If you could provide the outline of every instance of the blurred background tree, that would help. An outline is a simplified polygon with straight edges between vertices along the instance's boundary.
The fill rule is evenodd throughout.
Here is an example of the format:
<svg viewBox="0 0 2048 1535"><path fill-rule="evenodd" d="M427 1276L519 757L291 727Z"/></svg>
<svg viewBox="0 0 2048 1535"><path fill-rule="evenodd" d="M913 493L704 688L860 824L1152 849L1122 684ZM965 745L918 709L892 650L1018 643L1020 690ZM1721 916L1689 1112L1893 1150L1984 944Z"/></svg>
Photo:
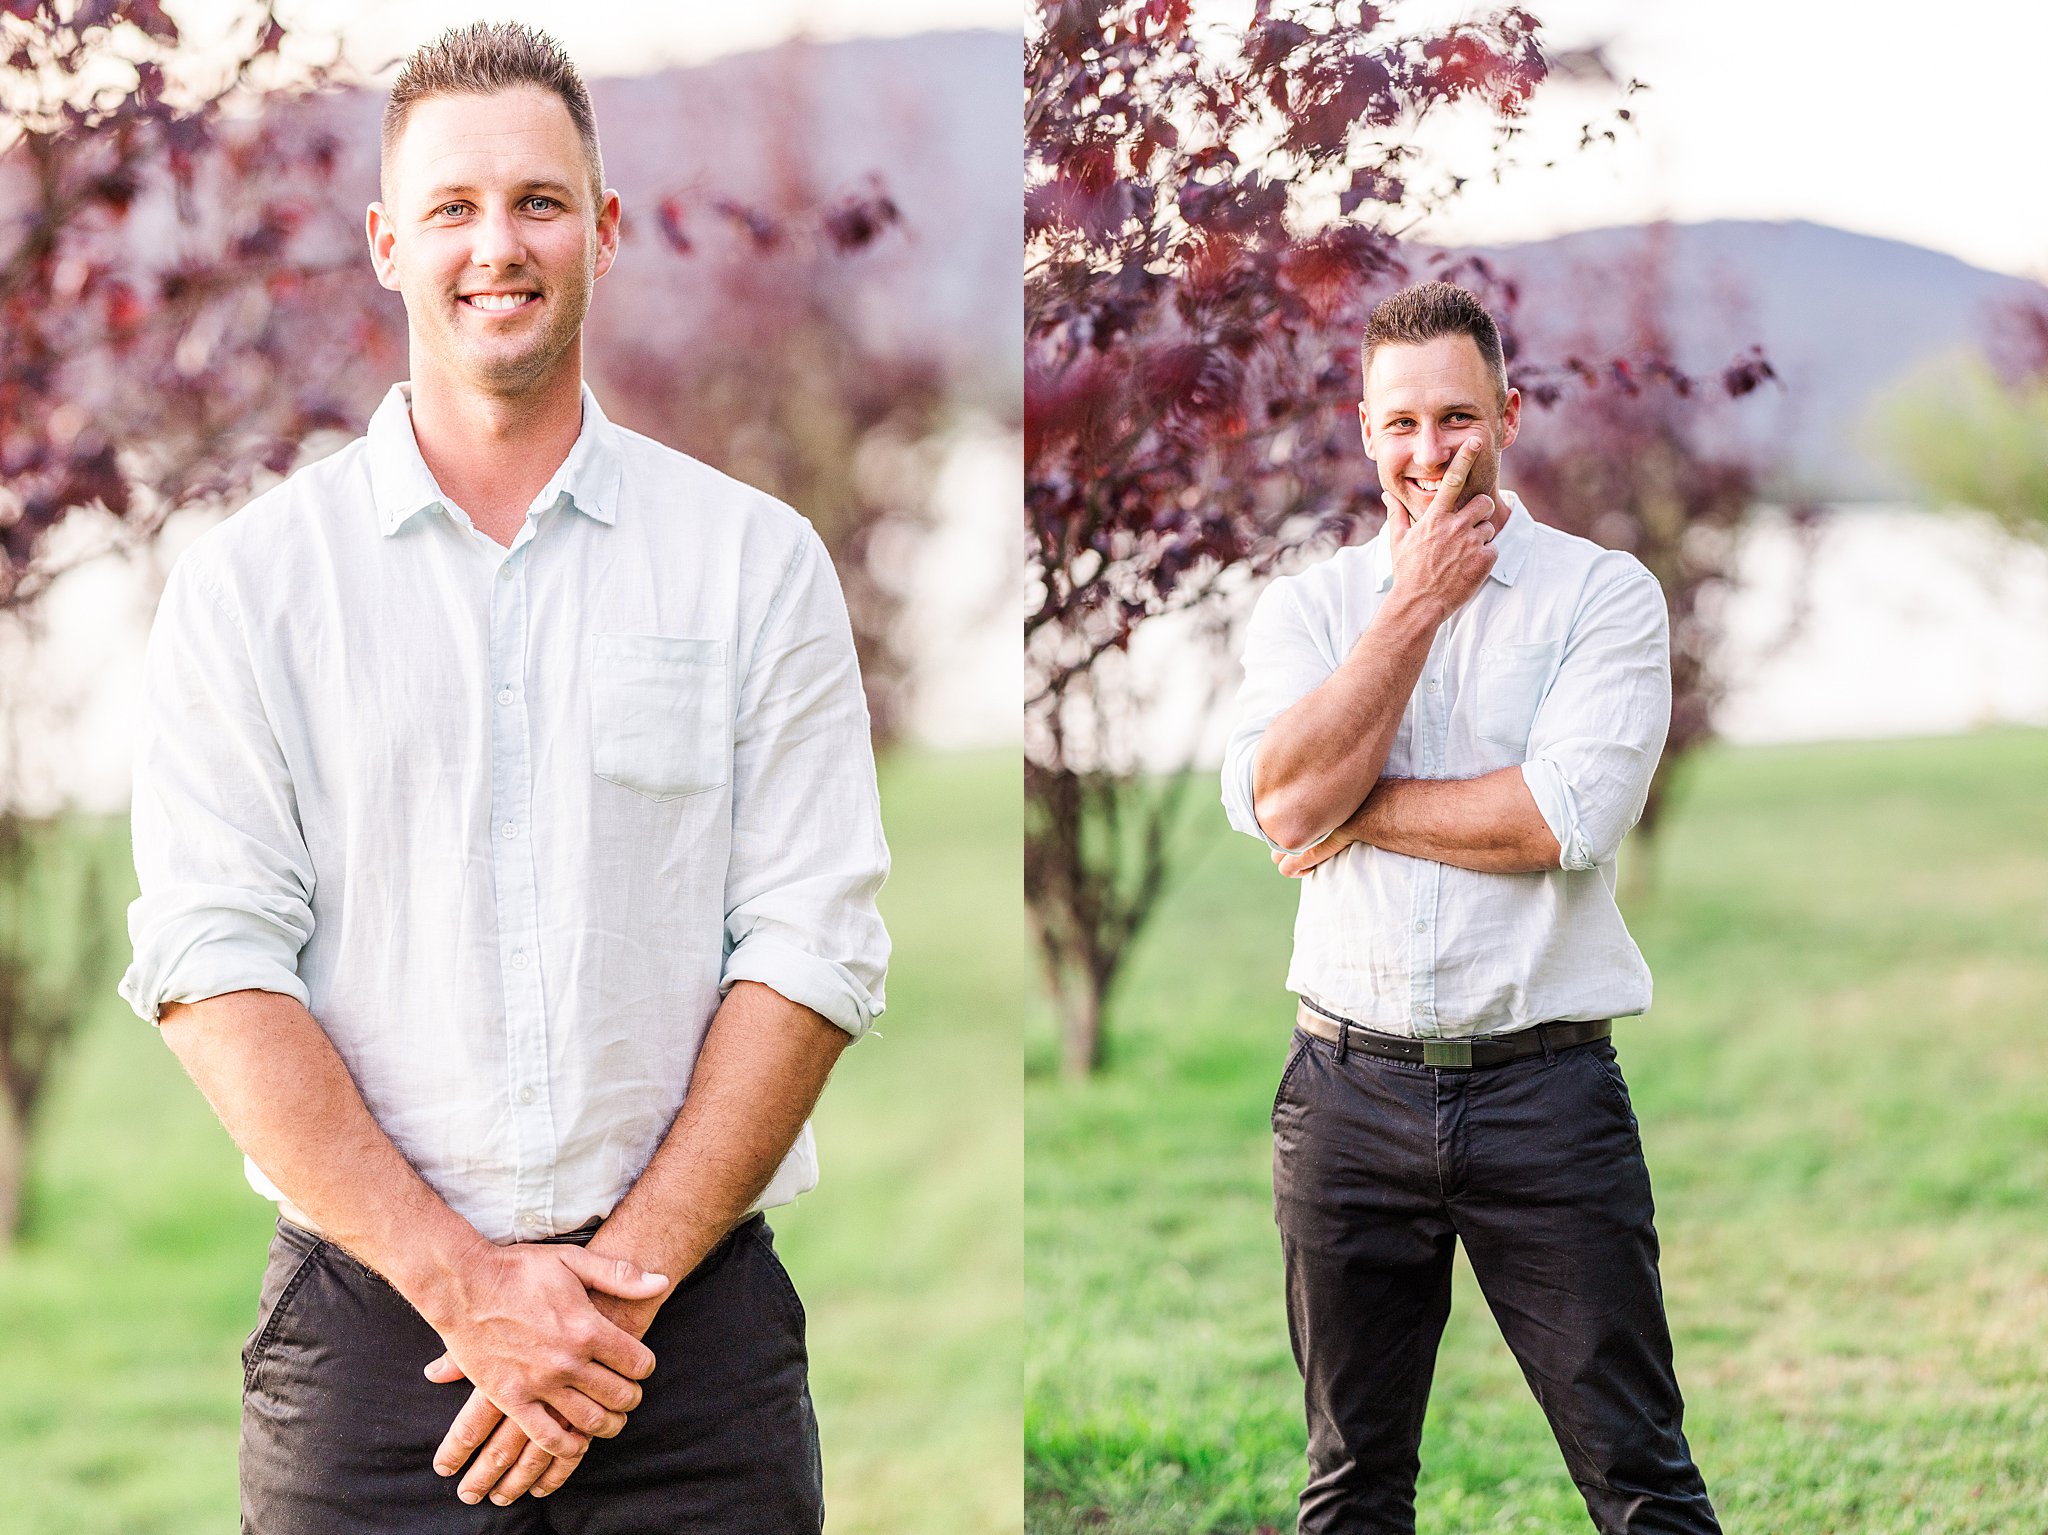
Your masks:
<svg viewBox="0 0 2048 1535"><path fill-rule="evenodd" d="M1391 6L1259 3L1242 35L1195 35L1180 0L1134 0L1110 6L1043 0L1026 53L1026 892L1071 1074L1102 1063L1104 1016L1128 949L1166 885L1184 786L1142 729L1148 674L1130 655L1139 627L1169 615L1199 615L1210 640L1229 632L1227 606L1285 565L1375 531L1383 514L1356 427L1357 339L1372 301L1423 274L1458 278L1487 291L1505 319L1515 380L1542 405L1596 393L1604 400L1578 451L1560 450L1552 478L1585 481L1593 456L1656 439L1638 482L1577 485L1600 504L1604 540L1657 557L1692 610L1686 529L1741 516L1749 481L1699 457L1678 424L1695 386L1646 331L1644 358L1605 369L1571 361L1534 365L1513 342L1514 293L1477 258L1403 242L1406 230L1457 195L1463 180L1423 163L1416 136L1426 120L1459 109L1491 120L1495 174L1510 164L1520 116L1538 86L1561 72L1611 81L1597 53L1545 54L1536 17L1517 7L1439 28L1403 31ZM1737 360L1714 387L1743 394L1770 372L1756 354ZM1581 132L1581 148L1612 138L1629 110L1620 106ZM1195 643L1168 668L1183 677L1213 662Z"/></svg>
<svg viewBox="0 0 2048 1535"><path fill-rule="evenodd" d="M1988 511L2012 534L2048 542L2048 301L2018 301L2006 307L1984 353L1957 357L1911 381L1878 411L1878 428L1888 453L1935 505Z"/></svg>
<svg viewBox="0 0 2048 1535"><path fill-rule="evenodd" d="M934 517L931 489L956 386L945 367L913 335L889 339L862 323L863 252L907 239L900 210L878 177L849 190L825 185L795 127L816 117L802 50L791 50L773 76L777 99L767 112L766 175L739 187L700 186L669 193L654 211L663 240L694 284L721 296L681 351L638 332L625 331L592 352L591 369L621 421L800 508L817 528L842 578L877 746L901 734L916 667L902 627L911 553Z"/></svg>
<svg viewBox="0 0 2048 1535"><path fill-rule="evenodd" d="M1716 380L1699 381L1676 367L1672 315L1681 298L1671 279L1664 231L1655 228L1587 286L1600 292L1604 320L1621 310L1629 318L1620 356L1590 362L1584 343L1569 350L1561 362L1520 375L1537 410L1503 468L1503 478L1545 523L1637 557L1661 583L1669 616L1672 705L1669 732L1622 870L1629 888L1640 895L1653 883L1657 831L1687 757L1713 738L1713 715L1727 685L1721 664L1726 596L1733 582L1739 534L1757 503L1764 474L1756 455L1722 427L1727 401L1747 396L1775 375L1759 351L1731 361ZM1495 306L1512 316L1517 295L1501 292ZM1792 506L1794 524L1810 524L1812 507Z"/></svg>
<svg viewBox="0 0 2048 1535"><path fill-rule="evenodd" d="M1387 8L1260 2L1242 38L1197 40L1186 0L1041 0L1026 59L1026 893L1061 1022L1065 1068L1086 1073L1102 1062L1103 1016L1126 951L1164 886L1175 794L1145 801L1137 779L1127 653L1137 627L1267 573L1289 550L1354 529L1371 517L1377 491L1357 472L1350 346L1370 286L1403 274L1397 231L1456 187L1418 180L1410 138L1422 117L1465 102L1509 124L1547 72L1533 17L1517 9L1434 32L1403 33Z"/></svg>
<svg viewBox="0 0 2048 1535"><path fill-rule="evenodd" d="M306 255L296 238L334 166L333 140L251 110L259 100L299 98L324 84L325 67L287 53L285 26L267 3L245 13L226 48L201 57L155 0L24 0L0 11L0 328L0 615L17 630L33 628L37 603L60 572L105 547L146 541L180 508L229 499L289 464L306 436L348 419L338 401L360 350L344 287L330 283L331 264ZM0 1242L17 1228L25 1142L50 1064L98 982L112 939L95 931L71 967L40 964L44 927L28 881L39 830L21 815L11 785L0 784L0 1224ZM91 884L74 894L87 927L105 922Z"/></svg>

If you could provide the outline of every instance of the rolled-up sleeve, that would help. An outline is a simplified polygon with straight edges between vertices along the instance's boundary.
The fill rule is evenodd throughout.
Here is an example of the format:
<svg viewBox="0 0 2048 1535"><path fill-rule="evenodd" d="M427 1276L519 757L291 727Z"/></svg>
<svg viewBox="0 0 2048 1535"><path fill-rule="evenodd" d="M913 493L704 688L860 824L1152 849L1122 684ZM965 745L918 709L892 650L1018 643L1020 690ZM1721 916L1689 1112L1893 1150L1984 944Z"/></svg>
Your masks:
<svg viewBox="0 0 2048 1535"><path fill-rule="evenodd" d="M289 773L265 709L249 645L232 608L187 558L173 572L154 621L146 655L132 810L133 850L141 894L128 911L133 960L120 985L120 994L142 1018L156 1023L163 1003L196 1001L235 990L262 989L308 1000L297 970L299 953L311 934L313 877Z"/></svg>
<svg viewBox="0 0 2048 1535"><path fill-rule="evenodd" d="M1230 826L1282 851L1293 853L1305 848L1284 848L1267 834L1256 817L1253 766L1259 743L1273 720L1327 679L1337 666L1302 611L1292 578L1273 581L1257 600L1247 629L1243 657L1244 679L1237 697L1236 724L1226 745L1222 773L1222 800Z"/></svg>
<svg viewBox="0 0 2048 1535"><path fill-rule="evenodd" d="M865 704L844 602L823 545L807 526L781 582L740 685L734 736L732 850L726 889L726 956L721 990L743 979L761 983L859 1037L882 1011L889 941L875 902L888 871Z"/></svg>
<svg viewBox="0 0 2048 1535"><path fill-rule="evenodd" d="M1669 726L1671 698L1667 610L1659 584L1646 570L1632 562L1632 570L1598 587L1576 612L1559 671L1536 714L1522 771L1532 797L1560 848L1560 868L1586 871L1613 859L1625 834L1641 816Z"/></svg>

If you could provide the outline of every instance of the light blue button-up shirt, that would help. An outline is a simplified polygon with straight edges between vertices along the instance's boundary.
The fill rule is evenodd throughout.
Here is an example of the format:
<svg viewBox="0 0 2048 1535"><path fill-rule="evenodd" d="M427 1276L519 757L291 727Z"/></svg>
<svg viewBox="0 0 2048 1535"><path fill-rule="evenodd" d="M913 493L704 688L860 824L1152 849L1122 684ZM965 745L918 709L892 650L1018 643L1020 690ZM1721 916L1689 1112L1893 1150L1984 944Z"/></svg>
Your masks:
<svg viewBox="0 0 2048 1535"><path fill-rule="evenodd" d="M703 1034L723 992L740 979L759 981L859 1036L881 1010L888 942L874 902L887 870L865 710L844 603L820 539L780 503L607 420L586 388L580 437L507 549L444 498L418 451L401 385L354 444L300 471L196 542L174 569L150 637L134 801L134 847L142 894L129 913L134 957L121 991L138 1013L247 988L297 997L326 1028L380 1126L448 1203L495 1241L562 1232L609 1213L644 1168L680 1106ZM808 1125L760 1203L784 1203L817 1182ZM251 1183L279 1197L253 1163Z"/></svg>
<svg viewBox="0 0 2048 1535"><path fill-rule="evenodd" d="M1494 541L1498 559L1482 588L1438 629L1382 771L1388 778L1465 779L1516 766L1562 852L1557 871L1509 874L1477 872L1357 844L1302 877L1288 987L1340 1016L1389 1034L1461 1038L1556 1020L1610 1018L1647 1010L1652 978L1614 903L1616 850L1641 813L1669 724L1670 684L1666 607L1658 583L1637 560L1536 522L1512 492L1501 492L1511 514ZM1253 758L1269 723L1335 672L1367 626L1394 580L1386 531L1265 590L1248 627L1237 725L1226 749L1222 799L1233 827L1269 842L1253 811Z"/></svg>

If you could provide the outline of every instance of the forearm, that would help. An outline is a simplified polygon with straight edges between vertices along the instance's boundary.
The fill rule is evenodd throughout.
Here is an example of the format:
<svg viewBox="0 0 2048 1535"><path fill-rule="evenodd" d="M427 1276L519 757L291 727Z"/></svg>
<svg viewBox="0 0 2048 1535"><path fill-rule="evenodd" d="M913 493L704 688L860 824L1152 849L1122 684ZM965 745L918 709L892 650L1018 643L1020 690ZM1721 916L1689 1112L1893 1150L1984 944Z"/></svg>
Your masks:
<svg viewBox="0 0 2048 1535"><path fill-rule="evenodd" d="M372 1117L351 1075L317 1020L293 998L266 991L238 991L190 1004L165 1004L160 1017L164 1039L217 1113L233 1140L327 1237L386 1277L432 1324L458 1303L459 1276L485 1239L429 1187Z"/></svg>
<svg viewBox="0 0 2048 1535"><path fill-rule="evenodd" d="M1517 873L1558 869L1561 849L1537 807L1519 768L1507 768L1469 780L1392 779L1380 781L1341 830L1341 836L1393 852L1482 872Z"/></svg>
<svg viewBox="0 0 2048 1535"><path fill-rule="evenodd" d="M1345 659L1326 680L1274 719L1260 739L1253 763L1254 810L1266 836L1286 847L1301 847L1324 836L1364 800L1377 783L1428 654L1443 613L1427 601L1406 599L1397 589L1380 607Z"/></svg>
<svg viewBox="0 0 2048 1535"><path fill-rule="evenodd" d="M790 1150L850 1035L814 1012L789 1001L764 984L736 982L715 1014L694 1068L684 1104L644 1172L590 1242L591 1252L625 1258L679 1280L746 1214Z"/></svg>

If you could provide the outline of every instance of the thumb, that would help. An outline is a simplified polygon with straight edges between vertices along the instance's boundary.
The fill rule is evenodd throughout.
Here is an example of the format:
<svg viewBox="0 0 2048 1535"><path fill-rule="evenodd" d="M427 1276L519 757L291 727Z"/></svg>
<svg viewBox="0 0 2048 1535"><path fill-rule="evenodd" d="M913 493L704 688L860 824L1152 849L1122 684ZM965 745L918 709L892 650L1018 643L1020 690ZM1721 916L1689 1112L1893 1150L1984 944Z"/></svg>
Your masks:
<svg viewBox="0 0 2048 1535"><path fill-rule="evenodd" d="M667 1276L646 1271L627 1260L597 1256L574 1244L564 1244L559 1255L562 1261L588 1289L623 1299L652 1299L664 1293L670 1284Z"/></svg>
<svg viewBox="0 0 2048 1535"><path fill-rule="evenodd" d="M1412 518L1400 501L1390 493L1382 493L1381 498L1387 510L1387 521L1393 536L1397 538L1408 531L1412 525Z"/></svg>
<svg viewBox="0 0 2048 1535"><path fill-rule="evenodd" d="M449 1384L465 1378L462 1369L453 1361L452 1354L445 1352L425 1367L425 1376L431 1381L442 1384Z"/></svg>

